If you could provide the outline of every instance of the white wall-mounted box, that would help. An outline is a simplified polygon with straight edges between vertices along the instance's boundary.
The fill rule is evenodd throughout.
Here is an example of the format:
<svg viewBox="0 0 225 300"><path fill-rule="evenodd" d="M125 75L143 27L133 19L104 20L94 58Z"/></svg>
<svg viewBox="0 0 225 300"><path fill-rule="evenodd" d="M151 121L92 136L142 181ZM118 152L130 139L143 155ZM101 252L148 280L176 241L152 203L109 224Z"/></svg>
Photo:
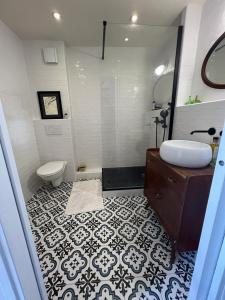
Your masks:
<svg viewBox="0 0 225 300"><path fill-rule="evenodd" d="M58 63L57 50L56 48L43 48L42 50L44 62L46 64L56 64Z"/></svg>

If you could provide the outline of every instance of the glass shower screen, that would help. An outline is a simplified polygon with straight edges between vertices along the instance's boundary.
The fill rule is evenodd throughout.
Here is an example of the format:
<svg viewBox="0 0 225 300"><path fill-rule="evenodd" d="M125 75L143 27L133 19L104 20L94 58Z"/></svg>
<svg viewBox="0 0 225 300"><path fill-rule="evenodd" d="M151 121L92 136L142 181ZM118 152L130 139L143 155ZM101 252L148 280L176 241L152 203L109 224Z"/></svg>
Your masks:
<svg viewBox="0 0 225 300"><path fill-rule="evenodd" d="M105 53L105 57L101 65L101 76L100 80L101 88L102 144L103 188L103 190L134 189L143 188L144 180L145 152L149 148L159 146L163 139L166 139L168 130L169 120L169 111L172 94L173 75L175 60L177 37L177 27L170 27L148 26L128 24L112 24L108 23L106 28ZM154 122L157 117L161 120L160 113L162 109L168 110L168 116L166 120L166 128L162 128L162 124L159 123L157 127L157 145L155 144L156 140L156 125Z"/></svg>

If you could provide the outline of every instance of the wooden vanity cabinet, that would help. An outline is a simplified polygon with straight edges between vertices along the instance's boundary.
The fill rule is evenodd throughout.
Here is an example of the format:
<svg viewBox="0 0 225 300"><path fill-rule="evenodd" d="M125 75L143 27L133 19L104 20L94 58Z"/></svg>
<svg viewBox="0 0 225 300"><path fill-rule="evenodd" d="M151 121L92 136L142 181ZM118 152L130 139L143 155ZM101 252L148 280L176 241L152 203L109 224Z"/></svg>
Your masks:
<svg viewBox="0 0 225 300"><path fill-rule="evenodd" d="M163 161L160 157L158 149L150 149L147 150L144 192L149 201L150 205L156 212L161 222L171 239L174 256L176 250L181 251L197 250L208 199L213 173L213 168L209 167L198 169L191 169L174 166Z"/></svg>

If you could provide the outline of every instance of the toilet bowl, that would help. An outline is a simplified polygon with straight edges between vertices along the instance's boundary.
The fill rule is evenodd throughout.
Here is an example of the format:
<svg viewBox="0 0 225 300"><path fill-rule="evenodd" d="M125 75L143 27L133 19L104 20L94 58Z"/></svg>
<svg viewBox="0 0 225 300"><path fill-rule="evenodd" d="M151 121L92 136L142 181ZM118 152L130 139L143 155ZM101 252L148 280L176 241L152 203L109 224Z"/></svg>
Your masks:
<svg viewBox="0 0 225 300"><path fill-rule="evenodd" d="M37 171L37 175L41 177L44 181L51 182L54 187L56 187L60 185L63 180L63 177L64 173L67 163L66 161L53 161L49 162L40 167Z"/></svg>

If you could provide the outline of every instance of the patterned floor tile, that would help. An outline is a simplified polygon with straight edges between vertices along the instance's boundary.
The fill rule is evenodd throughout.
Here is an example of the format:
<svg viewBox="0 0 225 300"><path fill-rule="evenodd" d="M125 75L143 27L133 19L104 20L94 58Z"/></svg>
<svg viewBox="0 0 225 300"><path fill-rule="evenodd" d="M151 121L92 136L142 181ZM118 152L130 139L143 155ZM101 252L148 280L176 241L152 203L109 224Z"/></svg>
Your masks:
<svg viewBox="0 0 225 300"><path fill-rule="evenodd" d="M131 286L134 279L135 278L131 271L132 270L130 270L121 264L120 264L115 272L115 274L111 276L110 280L109 280L112 286L113 286L113 290L115 290L121 297L125 297L130 291Z"/></svg>
<svg viewBox="0 0 225 300"><path fill-rule="evenodd" d="M53 298L54 300L58 299L56 300L79 300L78 291L77 292L74 285L66 285L58 294L57 298Z"/></svg>
<svg viewBox="0 0 225 300"><path fill-rule="evenodd" d="M121 254L121 263L127 267L131 271L134 276L142 276L149 262L148 261L148 257L146 252L138 247L137 247L134 245L131 245L127 246L125 251Z"/></svg>
<svg viewBox="0 0 225 300"><path fill-rule="evenodd" d="M60 265L60 268L64 274L69 283L70 284L77 279L78 275L83 272L88 265L88 260L83 254L81 251L76 249L69 255L64 258Z"/></svg>
<svg viewBox="0 0 225 300"><path fill-rule="evenodd" d="M169 248L168 248L164 245L160 243L155 243L152 248L150 252L150 258L156 263L160 266L167 271L171 271L173 266L171 264L171 252Z"/></svg>
<svg viewBox="0 0 225 300"><path fill-rule="evenodd" d="M56 299L58 299L58 296L60 292L66 285L65 280L64 282L63 277L61 273L60 273L57 268L52 274L48 276L47 280L45 283L45 285L49 300Z"/></svg>
<svg viewBox="0 0 225 300"><path fill-rule="evenodd" d="M94 292L94 295L97 288L101 281L96 272L89 267L86 271L81 274L75 284L79 294L79 299L82 299L89 300Z"/></svg>
<svg viewBox="0 0 225 300"><path fill-rule="evenodd" d="M172 275L168 276L167 277L164 284L162 289L161 294L162 299L169 300L179 299L180 300L187 300L189 288L185 285L183 281L177 278L176 274L170 274Z"/></svg>
<svg viewBox="0 0 225 300"><path fill-rule="evenodd" d="M130 289L130 292L125 295L124 299L127 300L162 300L160 292L153 286L149 285L149 283L144 280L146 279L142 278L135 278Z"/></svg>
<svg viewBox="0 0 225 300"><path fill-rule="evenodd" d="M94 238L96 237L91 237L91 238L85 241L81 247L85 253L86 257L87 255L90 260L92 256L96 254L98 249L100 249L101 245L100 247L101 244L98 239Z"/></svg>
<svg viewBox="0 0 225 300"><path fill-rule="evenodd" d="M40 188L27 203L27 207L34 239L49 299L70 300L92 299L109 300L140 300L187 299L195 261L195 252L189 252L177 253L175 262L172 266L170 262L171 248L169 237L160 223L155 213L148 204L147 199L143 196L108 197L104 199L105 210L78 214L70 216L65 215L65 209L72 187L72 183L62 183L57 189L48 184Z"/></svg>
<svg viewBox="0 0 225 300"><path fill-rule="evenodd" d="M114 274L117 269L119 265L119 261L120 256L110 247L105 247L103 246L93 255L91 260L90 261L90 267L98 276L101 280L109 280L113 274Z"/></svg>
<svg viewBox="0 0 225 300"><path fill-rule="evenodd" d="M121 300L122 298L117 295L117 294L111 285L110 282L105 281L101 283L98 289L98 291L96 291L95 295L91 295L93 296L89 299L91 299L106 300L104 299L111 300Z"/></svg>

